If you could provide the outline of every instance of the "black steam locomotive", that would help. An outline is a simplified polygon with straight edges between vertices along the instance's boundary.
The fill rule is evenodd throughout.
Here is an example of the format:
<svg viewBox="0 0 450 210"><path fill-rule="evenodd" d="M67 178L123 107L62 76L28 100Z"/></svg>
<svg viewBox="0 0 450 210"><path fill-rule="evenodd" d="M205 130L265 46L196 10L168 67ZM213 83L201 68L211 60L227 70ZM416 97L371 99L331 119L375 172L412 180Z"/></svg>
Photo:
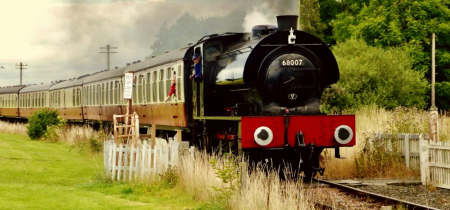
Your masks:
<svg viewBox="0 0 450 210"><path fill-rule="evenodd" d="M189 119L192 115L194 131L193 141L200 145L212 149L217 148L228 151L241 151L254 161L269 160L277 166L291 162L294 169L299 167L306 177L313 177L317 171L323 173L324 169L319 166L319 156L324 148L335 148L335 155L339 158L339 147L355 146L355 116L334 115L328 116L320 113L319 108L321 95L324 89L339 80L339 71L337 63L330 49L318 38L308 33L297 30L297 16L278 16L278 28L267 25L254 26L251 34L236 34L212 35L193 48L193 54L199 53L203 54L203 80L192 82L192 102L187 101Z"/></svg>

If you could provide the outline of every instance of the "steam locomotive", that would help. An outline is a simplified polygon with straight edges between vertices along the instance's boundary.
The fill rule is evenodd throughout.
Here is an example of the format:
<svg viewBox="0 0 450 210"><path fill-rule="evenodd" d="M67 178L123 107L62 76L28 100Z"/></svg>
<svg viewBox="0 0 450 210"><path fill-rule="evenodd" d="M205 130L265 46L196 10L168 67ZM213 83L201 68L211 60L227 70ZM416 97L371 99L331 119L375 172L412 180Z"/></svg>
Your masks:
<svg viewBox="0 0 450 210"><path fill-rule="evenodd" d="M124 114L126 110L126 103L123 99L124 73L133 72L134 78L132 111L138 112L141 125L145 127L156 127L158 136L171 136L181 132L180 138L211 152L232 153L244 155L254 161L270 160L275 164L291 163L293 168L297 168L307 177L313 177L317 172L323 173L324 169L319 166L319 156L324 148L335 148L335 156L340 158L339 147L350 147L355 145L355 115L323 115L319 109L321 95L323 90L339 80L339 69L334 56L327 46L318 38L308 33L296 29L298 16L277 16L278 27L267 25L254 26L251 33L228 33L207 35L186 47L172 51L108 71L103 71L56 83L27 86L19 86L0 88L0 117L11 118L27 118L36 110L47 108L58 110L61 116L70 121L99 121L112 122L112 114ZM192 59L194 55L201 57L201 77L190 79L190 75L195 72ZM175 75L176 87L175 94L168 102L164 100L169 93L173 82L173 75Z"/></svg>

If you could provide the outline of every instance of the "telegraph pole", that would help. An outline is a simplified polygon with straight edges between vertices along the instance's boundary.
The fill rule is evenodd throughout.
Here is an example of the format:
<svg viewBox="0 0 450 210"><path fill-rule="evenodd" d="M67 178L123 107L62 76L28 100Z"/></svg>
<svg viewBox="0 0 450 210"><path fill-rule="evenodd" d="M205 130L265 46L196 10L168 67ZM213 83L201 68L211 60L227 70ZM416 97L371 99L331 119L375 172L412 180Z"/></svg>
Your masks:
<svg viewBox="0 0 450 210"><path fill-rule="evenodd" d="M22 71L23 69L27 69L28 68L24 68L28 65L26 64L22 64L22 62L19 63L21 64L16 64L16 69L20 69L20 85L22 85Z"/></svg>
<svg viewBox="0 0 450 210"><path fill-rule="evenodd" d="M432 82L431 97L430 118L429 124L430 130L430 135L431 133L430 139L434 141L439 141L439 123L438 118L439 120L438 110L437 106L435 104L435 33L433 33L432 36L432 74L431 72Z"/></svg>
<svg viewBox="0 0 450 210"><path fill-rule="evenodd" d="M100 47L100 49L105 49L108 51L104 52L99 52L102 53L107 53L107 69L109 72L110 68L110 53L118 53L116 52L112 52L111 49L117 49L117 47L111 47L110 45L106 45L106 47Z"/></svg>

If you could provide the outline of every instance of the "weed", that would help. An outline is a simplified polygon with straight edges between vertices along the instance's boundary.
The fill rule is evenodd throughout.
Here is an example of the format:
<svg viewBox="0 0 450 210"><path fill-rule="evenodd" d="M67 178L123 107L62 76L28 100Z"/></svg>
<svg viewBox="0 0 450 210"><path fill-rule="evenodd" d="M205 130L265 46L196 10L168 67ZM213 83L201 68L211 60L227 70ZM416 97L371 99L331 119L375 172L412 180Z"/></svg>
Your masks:
<svg viewBox="0 0 450 210"><path fill-rule="evenodd" d="M433 192L437 190L437 187L432 184L428 184L427 186L427 190Z"/></svg>
<svg viewBox="0 0 450 210"><path fill-rule="evenodd" d="M220 187L212 186L213 189L221 194L221 197L228 198L239 188L239 184L238 181L239 177L238 170L238 166L236 162L236 158L231 154L225 154L224 157L222 164L218 162L217 159L213 158L210 162L213 168L216 172L217 177L221 179L222 181L222 187Z"/></svg>
<svg viewBox="0 0 450 210"><path fill-rule="evenodd" d="M98 138L92 137L90 138L89 139L89 147L91 152L97 153L102 151L103 147L103 141L99 140Z"/></svg>
<svg viewBox="0 0 450 210"><path fill-rule="evenodd" d="M133 189L130 187L128 187L122 190L122 194L132 194L133 193Z"/></svg>
<svg viewBox="0 0 450 210"><path fill-rule="evenodd" d="M169 167L162 177L162 181L163 185L169 188L172 188L176 186L178 179L178 177L176 169L171 166L169 166Z"/></svg>

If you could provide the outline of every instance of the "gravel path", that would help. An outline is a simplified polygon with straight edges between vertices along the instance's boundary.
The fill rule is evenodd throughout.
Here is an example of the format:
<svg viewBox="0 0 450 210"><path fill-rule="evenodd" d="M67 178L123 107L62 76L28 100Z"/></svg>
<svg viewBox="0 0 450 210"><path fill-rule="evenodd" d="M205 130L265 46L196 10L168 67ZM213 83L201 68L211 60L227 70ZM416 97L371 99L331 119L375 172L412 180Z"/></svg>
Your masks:
<svg viewBox="0 0 450 210"><path fill-rule="evenodd" d="M357 188L368 191L392 197L399 199L432 207L446 210L450 210L450 190L424 186L422 185L404 185L406 186L398 185L392 185L380 186L374 185L372 186L354 186Z"/></svg>
<svg viewBox="0 0 450 210"><path fill-rule="evenodd" d="M439 209L450 210L450 189L443 189L430 186L425 186L418 184L411 184L419 182L416 180L392 180L377 179L373 180L349 180L335 181L339 183L349 185L352 187L371 192L411 202L428 206ZM384 204L375 202L371 199L360 195L348 194L345 192L335 188L331 188L324 184L313 184L311 185L305 185L306 190L310 197L315 199L314 202L326 204L331 206L335 209L371 209L369 210L380 209Z"/></svg>

